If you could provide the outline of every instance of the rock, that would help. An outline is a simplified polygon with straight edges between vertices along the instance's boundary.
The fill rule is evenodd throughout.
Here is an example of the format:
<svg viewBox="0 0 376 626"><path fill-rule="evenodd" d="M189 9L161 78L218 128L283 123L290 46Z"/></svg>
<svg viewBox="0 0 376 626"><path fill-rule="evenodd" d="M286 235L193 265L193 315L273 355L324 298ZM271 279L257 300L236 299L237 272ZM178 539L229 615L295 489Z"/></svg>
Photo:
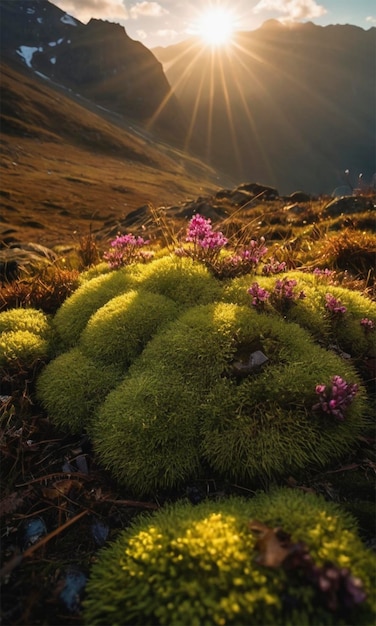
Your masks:
<svg viewBox="0 0 376 626"><path fill-rule="evenodd" d="M272 200L278 198L279 196L277 189L257 183L243 183L237 186L237 191L245 191L249 192L253 196L261 196L263 200Z"/></svg>
<svg viewBox="0 0 376 626"><path fill-rule="evenodd" d="M308 194L302 191L296 191L291 194L285 197L285 200L287 200L294 203L308 202L311 200L311 196Z"/></svg>
<svg viewBox="0 0 376 626"><path fill-rule="evenodd" d="M323 214L333 217L338 216L342 214L357 213L375 209L374 200L364 196L346 196L334 199L325 206L323 210Z"/></svg>

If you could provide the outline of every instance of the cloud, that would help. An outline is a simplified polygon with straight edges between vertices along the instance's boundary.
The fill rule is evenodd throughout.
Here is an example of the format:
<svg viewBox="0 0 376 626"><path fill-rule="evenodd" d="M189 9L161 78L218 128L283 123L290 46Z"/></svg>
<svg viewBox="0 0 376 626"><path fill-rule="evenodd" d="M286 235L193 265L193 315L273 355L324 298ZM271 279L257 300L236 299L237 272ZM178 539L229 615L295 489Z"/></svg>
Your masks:
<svg viewBox="0 0 376 626"><path fill-rule="evenodd" d="M145 17L159 17L168 13L169 12L156 2L143 1L133 5L130 9L130 14L132 19L136 19L140 16Z"/></svg>
<svg viewBox="0 0 376 626"><path fill-rule="evenodd" d="M163 30L158 30L157 33L158 36L163 38L172 40L176 38L178 34L178 32L172 29L161 29Z"/></svg>
<svg viewBox="0 0 376 626"><path fill-rule="evenodd" d="M53 3L61 9L81 21L85 23L89 21L92 18L107 20L127 20L129 16L128 12L123 3L122 0L53 0Z"/></svg>
<svg viewBox="0 0 376 626"><path fill-rule="evenodd" d="M255 14L264 11L275 11L284 15L285 19L293 20L293 21L316 18L324 15L327 11L324 6L317 4L315 0L260 0L253 10Z"/></svg>
<svg viewBox="0 0 376 626"><path fill-rule="evenodd" d="M147 38L147 34L144 30L140 29L135 32L140 40L145 40Z"/></svg>
<svg viewBox="0 0 376 626"><path fill-rule="evenodd" d="M367 16L366 19L366 21L371 23L372 24L376 24L376 17L374 16Z"/></svg>

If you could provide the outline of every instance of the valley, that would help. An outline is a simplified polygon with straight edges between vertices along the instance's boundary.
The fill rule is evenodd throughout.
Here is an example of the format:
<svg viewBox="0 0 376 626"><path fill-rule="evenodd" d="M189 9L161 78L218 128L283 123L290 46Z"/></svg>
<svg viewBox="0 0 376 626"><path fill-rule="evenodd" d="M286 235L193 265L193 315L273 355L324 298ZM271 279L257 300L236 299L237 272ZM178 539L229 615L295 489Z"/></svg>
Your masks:
<svg viewBox="0 0 376 626"><path fill-rule="evenodd" d="M5 244L32 241L49 246L64 242L70 243L78 232L83 235L102 228L107 220L121 219L134 209L149 204L157 206L172 204L213 191L221 185L216 171L191 156L168 144L156 141L132 119L121 117L109 111L104 110L76 95L66 94L66 90L38 77L28 77L22 69L4 65L1 69L3 101L1 116L2 139L1 148L1 238Z"/></svg>

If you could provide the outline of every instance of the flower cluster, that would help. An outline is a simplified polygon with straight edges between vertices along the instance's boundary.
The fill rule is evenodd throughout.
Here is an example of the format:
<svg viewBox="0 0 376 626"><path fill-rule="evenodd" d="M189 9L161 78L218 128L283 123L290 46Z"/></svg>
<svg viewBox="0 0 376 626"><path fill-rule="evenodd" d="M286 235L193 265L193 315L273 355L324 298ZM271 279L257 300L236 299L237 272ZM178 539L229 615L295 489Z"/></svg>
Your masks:
<svg viewBox="0 0 376 626"><path fill-rule="evenodd" d="M179 256L187 256L202 261L207 264L216 275L221 278L243 275L254 271L256 267L268 250L265 244L265 240L262 236L259 241L251 239L249 243L245 245L238 245L233 254L221 255L221 252L228 243L228 239L219 231L214 231L212 227L211 220L199 214L195 214L191 219L188 226L185 241L188 243L193 244L191 248L186 248L182 245L174 251Z"/></svg>
<svg viewBox="0 0 376 626"><path fill-rule="evenodd" d="M325 306L327 310L331 313L335 315L339 315L340 316L346 313L346 307L337 299L332 295L332 294L328 293L325 296Z"/></svg>
<svg viewBox="0 0 376 626"><path fill-rule="evenodd" d="M297 281L290 279L285 278L277 280L274 290L274 293L277 298L284 300L291 301L295 299L303 299L306 297L304 291L301 291L297 296L293 289L297 286Z"/></svg>
<svg viewBox="0 0 376 626"><path fill-rule="evenodd" d="M140 251L140 248L149 243L141 237L136 237L131 234L119 235L110 243L111 248L103 255L105 260L107 261L111 269L118 269L131 263L141 260L146 260L148 257L147 253Z"/></svg>
<svg viewBox="0 0 376 626"><path fill-rule="evenodd" d="M191 219L188 226L185 241L193 244L193 249L178 248L175 252L178 256L189 256L193 258L207 263L212 264L217 260L221 250L228 242L227 238L219 231L214 231L212 227L211 220L196 213Z"/></svg>
<svg viewBox="0 0 376 626"><path fill-rule="evenodd" d="M282 261L283 262L280 262L272 257L268 260L270 261L264 265L263 270L263 274L268 275L281 273L285 271L286 271L287 267L286 262Z"/></svg>
<svg viewBox="0 0 376 626"><path fill-rule="evenodd" d="M361 326L363 327L366 332L369 332L375 330L376 325L374 321L368 318L362 318L360 321Z"/></svg>
<svg viewBox="0 0 376 626"><path fill-rule="evenodd" d="M259 241L252 239L247 246L238 246L235 254L222 258L218 268L218 274L222 277L228 277L232 278L238 276L247 274L255 271L263 256L267 253L268 249L265 245L265 240L262 236Z"/></svg>
<svg viewBox="0 0 376 626"><path fill-rule="evenodd" d="M228 241L221 232L213 231L210 218L205 218L199 214L195 214L190 221L187 231L186 241L191 242L196 246L206 250L220 248L226 245Z"/></svg>
<svg viewBox="0 0 376 626"><path fill-rule="evenodd" d="M276 280L273 292L271 293L259 286L257 282L253 283L247 292L252 296L252 305L261 308L264 303L269 299L276 308L280 309L291 305L291 303L298 299L300 300L306 298L304 291L301 291L297 294L294 290L297 284L296 280L285 278Z"/></svg>
<svg viewBox="0 0 376 626"><path fill-rule="evenodd" d="M313 274L316 276L329 278L335 273L334 271L327 268L323 269L317 267L313 270Z"/></svg>
<svg viewBox="0 0 376 626"><path fill-rule="evenodd" d="M260 287L256 281L247 291L252 297L252 305L256 307L262 307L265 302L269 299L270 293L266 290Z"/></svg>
<svg viewBox="0 0 376 626"><path fill-rule="evenodd" d="M355 383L348 383L338 375L334 375L331 380L331 386L328 387L323 384L318 384L315 389L316 393L319 397L319 403L312 408L315 410L320 409L325 413L332 416L339 421L343 421L345 418L345 411L352 402L358 391L358 385Z"/></svg>
<svg viewBox="0 0 376 626"><path fill-rule="evenodd" d="M310 553L307 546L303 541L293 543L291 535L280 528L273 529L258 522L251 522L250 528L259 535L255 547L259 554L256 560L261 565L268 567L283 567L288 577L298 571L302 580L311 585L317 592L321 601L329 611L341 615L347 610L351 610L364 602L367 596L361 580L353 575L349 569L341 567L330 561L325 561L322 565L318 565ZM288 603L292 599L286 594L283 599Z"/></svg>

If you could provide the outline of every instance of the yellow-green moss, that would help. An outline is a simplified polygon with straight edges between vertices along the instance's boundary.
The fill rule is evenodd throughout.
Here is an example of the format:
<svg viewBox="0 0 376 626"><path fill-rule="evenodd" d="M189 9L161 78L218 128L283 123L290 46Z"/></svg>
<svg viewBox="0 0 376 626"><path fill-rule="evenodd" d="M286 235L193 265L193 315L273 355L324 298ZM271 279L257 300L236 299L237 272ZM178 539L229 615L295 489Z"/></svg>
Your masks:
<svg viewBox="0 0 376 626"><path fill-rule="evenodd" d="M78 348L74 348L56 358L46 366L37 380L36 390L38 399L50 418L56 425L75 433L79 433L88 428L95 412L111 389L115 387L121 379L122 373L121 369L115 366L99 364L82 354Z"/></svg>
<svg viewBox="0 0 376 626"><path fill-rule="evenodd" d="M345 421L340 423L316 413L312 408L317 401L315 385L328 382L336 373L351 382L358 382L356 373L350 364L316 345L304 329L274 316L259 314L247 307L219 303L191 308L154 337L131 367L128 376L105 400L92 427L92 434L97 451L102 461L124 485L138 493L146 493L156 489L174 486L196 474L200 467L199 460L208 464L212 472L245 482L256 477L274 475L303 468L310 464L324 465L339 457L353 445L364 424L363 417L365 409L364 392L362 388L347 413ZM233 365L259 349L269 358L265 366L239 379Z"/></svg>
<svg viewBox="0 0 376 626"><path fill-rule="evenodd" d="M280 274L276 276L245 276L226 282L223 293L223 299L228 302L251 305L252 299L247 291L254 281L267 291L273 292L277 280L284 277L297 281L296 292L304 291L306 297L302 299L297 299L288 306L281 309L266 302L265 311L271 314L283 315L287 320L294 321L311 332L315 339L328 345L334 346L353 357L374 356L376 348L375 333L367 333L360 323L362 318L369 318L376 322L376 303L359 292L342 287L329 284L325 278L316 277L312 274L300 272L289 272L285 274ZM327 292L331 294L347 308L346 313L342 315L333 315L325 308L325 296Z"/></svg>
<svg viewBox="0 0 376 626"><path fill-rule="evenodd" d="M148 291L161 294L175 301L182 308L211 302L219 298L221 291L221 285L211 274L207 268L199 262L193 260L189 258L180 258L175 255L171 255L159 258L145 265L141 269L138 284Z"/></svg>
<svg viewBox="0 0 376 626"><path fill-rule="evenodd" d="M25 368L32 367L34 362L38 359L40 360L47 359L49 354L49 342L39 335L26 330L18 330L16 331L2 332L0 336L0 367L6 367L19 366Z"/></svg>
<svg viewBox="0 0 376 626"><path fill-rule="evenodd" d="M42 311L32 308L14 308L0 313L0 333L12 331L28 331L47 339L50 335L51 331L51 327L50 318Z"/></svg>
<svg viewBox="0 0 376 626"><path fill-rule="evenodd" d="M376 556L365 548L357 535L353 520L335 505L311 494L283 489L266 494L260 494L250 500L234 498L218 502L207 502L194 506L185 502L167 506L152 516L140 516L113 544L102 550L90 574L84 606L84 622L91 626L110 624L114 626L129 624L148 626L255 625L264 626L339 625L352 624L371 626L375 619L375 592L373 582ZM296 571L288 571L281 566L267 567L257 562L256 537L248 527L253 519L271 528L280 527L291 536L292 542L305 542L314 561L318 567L329 561L339 568L346 568L360 580L367 595L364 602L352 609L341 607L335 612L330 611L313 585Z"/></svg>
<svg viewBox="0 0 376 626"><path fill-rule="evenodd" d="M117 363L124 368L128 367L152 337L164 326L178 315L178 308L175 302L168 298L158 294L152 294L141 290L137 291L132 290L124 294L113 298L92 315L81 335L80 346L83 352L92 358L101 362L109 364Z"/></svg>
<svg viewBox="0 0 376 626"><path fill-rule="evenodd" d="M94 313L111 299L131 289L134 284L134 280L129 267L120 270L98 276L82 284L62 305L58 310L54 318L53 323L61 342L61 350L67 349L76 345L82 332L91 316ZM133 267L134 272L138 271Z"/></svg>

